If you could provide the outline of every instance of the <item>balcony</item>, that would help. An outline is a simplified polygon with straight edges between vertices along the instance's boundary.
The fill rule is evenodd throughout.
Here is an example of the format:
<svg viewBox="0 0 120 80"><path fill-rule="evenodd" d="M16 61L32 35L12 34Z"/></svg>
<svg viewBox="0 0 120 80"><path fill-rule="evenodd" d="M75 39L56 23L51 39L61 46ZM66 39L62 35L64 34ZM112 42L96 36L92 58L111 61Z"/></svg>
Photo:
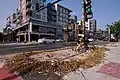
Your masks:
<svg viewBox="0 0 120 80"><path fill-rule="evenodd" d="M57 14L57 12L51 11L52 15L56 16Z"/></svg>
<svg viewBox="0 0 120 80"><path fill-rule="evenodd" d="M55 19L57 18L52 16L52 20L57 20Z"/></svg>
<svg viewBox="0 0 120 80"><path fill-rule="evenodd" d="M38 20L34 19L36 18L31 18L31 20L35 26L36 25L47 26L53 28L60 28L61 30L62 26L56 23L46 22L42 22Z"/></svg>

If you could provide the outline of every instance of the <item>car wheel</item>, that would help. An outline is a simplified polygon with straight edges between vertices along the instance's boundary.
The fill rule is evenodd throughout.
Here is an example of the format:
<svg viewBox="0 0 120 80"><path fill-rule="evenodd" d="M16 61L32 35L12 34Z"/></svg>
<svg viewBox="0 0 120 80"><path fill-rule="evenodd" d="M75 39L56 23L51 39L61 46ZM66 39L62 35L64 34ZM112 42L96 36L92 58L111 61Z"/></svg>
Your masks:
<svg viewBox="0 0 120 80"><path fill-rule="evenodd" d="M55 41L52 42L55 43Z"/></svg>
<svg viewBox="0 0 120 80"><path fill-rule="evenodd" d="M44 41L43 44L46 44L48 42Z"/></svg>

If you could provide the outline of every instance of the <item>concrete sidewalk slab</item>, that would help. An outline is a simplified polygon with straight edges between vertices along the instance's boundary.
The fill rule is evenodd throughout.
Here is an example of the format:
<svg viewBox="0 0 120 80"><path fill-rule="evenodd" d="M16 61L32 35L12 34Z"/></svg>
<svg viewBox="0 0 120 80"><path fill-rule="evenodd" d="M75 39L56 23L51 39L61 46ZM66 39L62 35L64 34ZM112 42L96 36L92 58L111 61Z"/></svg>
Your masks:
<svg viewBox="0 0 120 80"><path fill-rule="evenodd" d="M118 63L110 62L110 63L103 65L99 71L97 71L97 72L108 75L109 76L110 76L120 79L120 63Z"/></svg>

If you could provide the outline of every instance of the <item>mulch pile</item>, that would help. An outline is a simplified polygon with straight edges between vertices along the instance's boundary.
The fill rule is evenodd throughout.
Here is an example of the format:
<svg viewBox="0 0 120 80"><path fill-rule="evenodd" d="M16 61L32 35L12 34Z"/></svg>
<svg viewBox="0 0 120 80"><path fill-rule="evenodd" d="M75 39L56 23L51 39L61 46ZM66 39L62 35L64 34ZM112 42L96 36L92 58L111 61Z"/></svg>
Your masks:
<svg viewBox="0 0 120 80"><path fill-rule="evenodd" d="M106 54L105 55L105 51L108 49L96 47L92 47L90 50L90 54L86 57L88 58L83 59L79 59L67 61L42 61L36 60L32 58L30 58L30 56L42 53L43 52L45 51L37 52L33 52L18 54L6 60L6 64L8 69L9 69L9 72L16 72L14 71L21 73L27 73L32 71L45 72L65 72L63 73L74 71L77 69L81 68L86 69L96 66L96 65L101 63L102 59L103 61ZM48 53L51 51L47 51ZM55 51L54 49L53 51Z"/></svg>

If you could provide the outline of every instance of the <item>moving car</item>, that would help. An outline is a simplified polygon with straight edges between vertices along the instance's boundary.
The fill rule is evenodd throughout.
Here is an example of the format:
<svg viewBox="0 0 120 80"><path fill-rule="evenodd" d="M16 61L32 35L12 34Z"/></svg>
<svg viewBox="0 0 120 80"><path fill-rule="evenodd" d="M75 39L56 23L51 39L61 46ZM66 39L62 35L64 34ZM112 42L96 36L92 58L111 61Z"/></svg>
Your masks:
<svg viewBox="0 0 120 80"><path fill-rule="evenodd" d="M40 38L42 39L38 39L38 43L45 43L43 44L48 43L55 43L55 40L54 39L46 38Z"/></svg>

